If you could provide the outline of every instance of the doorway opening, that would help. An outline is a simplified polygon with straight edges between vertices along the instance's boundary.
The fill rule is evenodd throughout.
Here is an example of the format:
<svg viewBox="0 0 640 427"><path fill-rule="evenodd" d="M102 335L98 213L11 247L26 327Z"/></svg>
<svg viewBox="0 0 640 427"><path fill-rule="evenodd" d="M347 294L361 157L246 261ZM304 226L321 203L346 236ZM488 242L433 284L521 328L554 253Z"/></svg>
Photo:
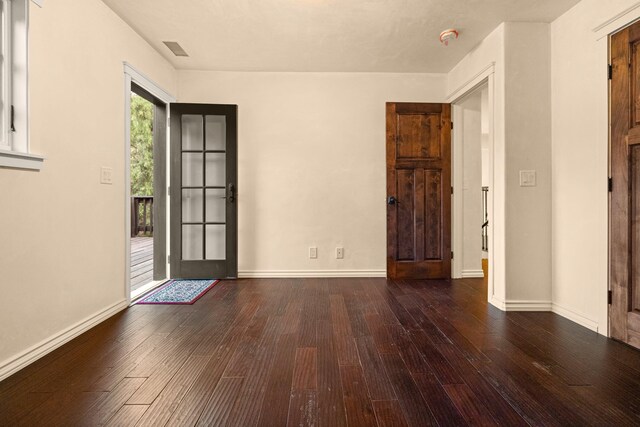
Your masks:
<svg viewBox="0 0 640 427"><path fill-rule="evenodd" d="M130 94L130 195L131 217L130 250L130 269L131 293L137 295L139 290L148 286L154 280L153 263L154 247L153 243L154 223L153 219L154 201L154 160L153 155L154 111L154 104L137 93L137 89L134 85Z"/></svg>
<svg viewBox="0 0 640 427"><path fill-rule="evenodd" d="M167 230L168 216L167 197L168 189L167 178L169 166L167 155L168 149L167 126L168 105L176 99L132 67L125 63L125 206L125 287L127 296L131 302L166 281L169 276L169 269L167 251L169 240Z"/></svg>
<svg viewBox="0 0 640 427"><path fill-rule="evenodd" d="M453 184L454 188L453 199L453 248L455 255L452 265L452 278L483 278L489 301L493 295L493 282L490 271L494 260L491 253L492 237L493 176L492 161L493 144L492 127L492 101L490 91L490 78L486 78L454 101L453 108L454 133L453 138Z"/></svg>

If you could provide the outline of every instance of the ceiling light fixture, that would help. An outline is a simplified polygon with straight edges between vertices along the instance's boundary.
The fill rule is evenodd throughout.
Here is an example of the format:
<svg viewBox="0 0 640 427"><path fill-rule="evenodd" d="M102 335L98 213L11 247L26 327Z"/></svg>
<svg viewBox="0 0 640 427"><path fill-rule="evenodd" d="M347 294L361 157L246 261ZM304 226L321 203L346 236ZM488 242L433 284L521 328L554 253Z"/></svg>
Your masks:
<svg viewBox="0 0 640 427"><path fill-rule="evenodd" d="M446 46L448 46L450 40L454 40L458 38L459 34L457 30L452 28L442 31L439 38L441 43L442 43Z"/></svg>

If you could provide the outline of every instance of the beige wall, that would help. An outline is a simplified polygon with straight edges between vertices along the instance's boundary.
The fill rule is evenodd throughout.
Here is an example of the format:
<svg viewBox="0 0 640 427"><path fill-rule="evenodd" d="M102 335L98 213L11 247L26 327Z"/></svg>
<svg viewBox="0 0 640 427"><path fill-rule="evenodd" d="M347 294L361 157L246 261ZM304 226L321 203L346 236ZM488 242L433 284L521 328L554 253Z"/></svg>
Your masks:
<svg viewBox="0 0 640 427"><path fill-rule="evenodd" d="M453 101L465 93L459 89L474 81L477 76L493 64L493 85L490 97L493 103L493 160L491 164L493 184L490 194L490 234L491 246L489 275L493 283L493 293L488 299L496 306L506 309L551 309L550 208L550 141L550 44L548 24L507 22L502 24L448 73L448 99ZM519 170L537 170L538 186L531 188L519 187Z"/></svg>
<svg viewBox="0 0 640 427"><path fill-rule="evenodd" d="M462 268L461 273L462 277L482 277L482 267L481 263L482 255L481 227L482 223L482 206L481 189L482 185L481 138L481 92L477 92L460 103L462 123L458 123L458 129L462 128L463 136L462 140L463 176L463 201L462 205L463 213L463 239Z"/></svg>
<svg viewBox="0 0 640 427"><path fill-rule="evenodd" d="M552 277L554 310L603 334L607 334L608 232L608 200L607 187L608 165L608 136L607 123L608 100L606 66L608 60L606 32L614 31L639 17L640 13L637 8L608 26L605 33L598 35L593 30L639 2L632 0L613 0L605 2L598 0L584 0L551 24L552 92L552 129L553 133L552 166L552 250L553 268Z"/></svg>
<svg viewBox="0 0 640 427"><path fill-rule="evenodd" d="M99 0L58 0L45 2L44 8L31 6L30 41L30 108L31 152L46 156L43 170L39 172L0 169L0 272L0 378L22 352L57 335L87 318L125 300L124 172L124 84L123 61L127 61L171 92L177 93L175 72L167 62ZM113 167L114 185L99 185L100 166Z"/></svg>
<svg viewBox="0 0 640 427"><path fill-rule="evenodd" d="M506 152L505 166L506 190L506 301L518 305L520 301L549 309L551 301L551 127L550 98L551 94L550 79L550 45L549 24L539 23L505 23L505 130ZM536 187L520 187L520 170L536 170Z"/></svg>
<svg viewBox="0 0 640 427"><path fill-rule="evenodd" d="M241 275L346 275L384 275L386 266L385 101L443 102L445 94L445 75L406 74L210 72L183 71L179 75L180 102L225 103L238 104L239 108L239 269ZM308 256L310 246L318 247L318 258L312 261ZM343 260L335 260L335 249L339 246L345 249Z"/></svg>

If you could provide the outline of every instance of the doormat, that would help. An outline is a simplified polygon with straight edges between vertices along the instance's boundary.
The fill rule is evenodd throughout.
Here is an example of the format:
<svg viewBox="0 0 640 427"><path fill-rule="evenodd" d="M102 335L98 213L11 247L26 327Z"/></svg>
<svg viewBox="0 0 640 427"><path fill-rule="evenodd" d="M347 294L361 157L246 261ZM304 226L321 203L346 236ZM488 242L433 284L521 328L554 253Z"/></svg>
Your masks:
<svg viewBox="0 0 640 427"><path fill-rule="evenodd" d="M153 292L137 301L136 304L193 304L207 292L217 284L220 280L171 280Z"/></svg>

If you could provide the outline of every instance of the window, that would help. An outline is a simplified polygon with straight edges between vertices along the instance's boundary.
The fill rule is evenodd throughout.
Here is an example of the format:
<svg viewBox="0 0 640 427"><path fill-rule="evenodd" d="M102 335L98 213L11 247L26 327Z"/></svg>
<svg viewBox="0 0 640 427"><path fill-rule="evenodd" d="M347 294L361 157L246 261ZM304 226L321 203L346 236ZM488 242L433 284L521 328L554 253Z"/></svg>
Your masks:
<svg viewBox="0 0 640 427"><path fill-rule="evenodd" d="M28 26L29 0L0 0L0 167L6 167L38 170L42 167L43 157L29 153L27 90Z"/></svg>

